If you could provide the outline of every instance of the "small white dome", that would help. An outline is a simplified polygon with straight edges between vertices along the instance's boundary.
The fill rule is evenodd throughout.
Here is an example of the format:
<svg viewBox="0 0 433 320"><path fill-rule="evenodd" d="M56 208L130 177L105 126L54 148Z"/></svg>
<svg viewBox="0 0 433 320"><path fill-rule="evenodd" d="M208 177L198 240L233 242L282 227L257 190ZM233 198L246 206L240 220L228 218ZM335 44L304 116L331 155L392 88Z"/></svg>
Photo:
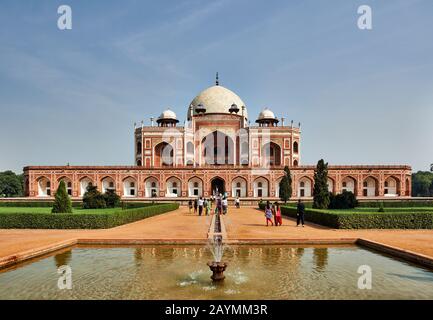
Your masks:
<svg viewBox="0 0 433 320"><path fill-rule="evenodd" d="M260 113L258 117L258 120L262 120L273 119L271 120L275 119L275 115L270 109L266 108L261 112Z"/></svg>
<svg viewBox="0 0 433 320"><path fill-rule="evenodd" d="M164 111L163 111L159 117L159 119L170 119L177 120L177 116L176 116L175 112L171 111L173 110L168 109Z"/></svg>

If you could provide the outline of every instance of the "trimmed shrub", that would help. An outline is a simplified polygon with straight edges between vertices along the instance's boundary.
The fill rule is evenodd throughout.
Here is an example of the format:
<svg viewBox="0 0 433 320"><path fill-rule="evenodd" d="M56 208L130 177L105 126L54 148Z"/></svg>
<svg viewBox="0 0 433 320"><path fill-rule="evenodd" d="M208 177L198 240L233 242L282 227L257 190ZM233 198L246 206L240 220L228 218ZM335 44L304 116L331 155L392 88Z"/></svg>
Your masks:
<svg viewBox="0 0 433 320"><path fill-rule="evenodd" d="M359 201L358 207L371 207L376 208L380 206L381 202L385 208L389 207L390 208L396 208L401 207L399 208L421 207L433 207L433 201L431 200L418 200L414 199L410 200L404 200L392 199L388 200L381 200L363 201Z"/></svg>
<svg viewBox="0 0 433 320"><path fill-rule="evenodd" d="M29 207L33 208L38 207L53 207L54 203L53 201L12 201L14 202L8 201L0 201L0 207ZM82 206L82 202L73 201L72 203L72 207L75 208L81 208Z"/></svg>
<svg viewBox="0 0 433 320"><path fill-rule="evenodd" d="M334 195L335 194L330 193L330 198L329 209L352 209L359 205L355 195L352 192L348 191L343 191L342 193Z"/></svg>
<svg viewBox="0 0 433 320"><path fill-rule="evenodd" d="M114 208L119 206L120 204L120 196L116 194L115 190L111 189L108 189L103 195L106 205L107 208Z"/></svg>
<svg viewBox="0 0 433 320"><path fill-rule="evenodd" d="M72 213L72 206L71 201L67 193L65 182L61 180L58 188L55 194L55 199L52 210L52 213Z"/></svg>
<svg viewBox="0 0 433 320"><path fill-rule="evenodd" d="M1 214L0 219L0 228L7 229L96 229L102 229L111 228L143 219L178 209L179 203L165 203L139 208L124 210L120 209L117 211L109 213L71 213L48 214L34 213L21 213Z"/></svg>
<svg viewBox="0 0 433 320"><path fill-rule="evenodd" d="M106 203L103 195L98 191L96 186L90 185L89 185L83 197L83 208L86 209L95 209L106 208Z"/></svg>

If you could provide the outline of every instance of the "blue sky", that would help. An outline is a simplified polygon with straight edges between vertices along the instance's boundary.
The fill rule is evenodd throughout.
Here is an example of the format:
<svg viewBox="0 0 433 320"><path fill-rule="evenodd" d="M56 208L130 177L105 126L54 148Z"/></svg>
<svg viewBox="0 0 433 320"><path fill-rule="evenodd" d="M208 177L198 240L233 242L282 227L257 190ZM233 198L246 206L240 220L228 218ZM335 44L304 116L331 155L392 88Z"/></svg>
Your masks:
<svg viewBox="0 0 433 320"><path fill-rule="evenodd" d="M320 157L332 164L409 164L416 170L427 170L433 158L433 0L358 1L338 0L294 0L134 1L15 1L1 0L0 8L0 170L11 169L20 173L24 165L102 165L133 164L133 123L158 115L165 107L171 107L183 122L189 102L202 90L213 84L216 70L220 73L221 84L236 92L245 101L251 118L255 118L264 107L269 107L278 115L302 123L302 164L315 164ZM363 4L371 5L373 12L373 31L362 31L357 28L357 7ZM57 7L62 4L71 5L73 15L73 30L61 31L57 28Z"/></svg>

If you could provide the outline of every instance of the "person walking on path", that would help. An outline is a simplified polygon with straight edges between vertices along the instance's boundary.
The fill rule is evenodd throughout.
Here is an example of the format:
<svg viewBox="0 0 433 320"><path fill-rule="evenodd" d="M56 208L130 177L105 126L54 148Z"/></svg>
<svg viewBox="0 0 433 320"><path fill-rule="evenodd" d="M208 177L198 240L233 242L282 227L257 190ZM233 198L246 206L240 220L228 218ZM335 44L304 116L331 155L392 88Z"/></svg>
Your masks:
<svg viewBox="0 0 433 320"><path fill-rule="evenodd" d="M205 199L204 203L205 211L206 216L209 216L211 209L211 203L210 199Z"/></svg>
<svg viewBox="0 0 433 320"><path fill-rule="evenodd" d="M267 204L265 209L266 225L267 226L268 226L270 221L271 225L274 225L272 221L273 214L272 213L271 205L269 204Z"/></svg>
<svg viewBox="0 0 433 320"><path fill-rule="evenodd" d="M227 215L228 207L228 201L227 197L224 196L222 200L222 206L224 216L226 213Z"/></svg>
<svg viewBox="0 0 433 320"><path fill-rule="evenodd" d="M238 208L239 210L240 206L240 201L239 197L236 197L235 202L236 208Z"/></svg>
<svg viewBox="0 0 433 320"><path fill-rule="evenodd" d="M301 199L299 199L297 205L297 226L299 226L300 222L302 223L302 227L304 227L304 222L305 206L302 202Z"/></svg>
<svg viewBox="0 0 433 320"><path fill-rule="evenodd" d="M274 216L275 226L281 226L282 224L282 220L281 209L277 201L276 203L275 201L273 210Z"/></svg>
<svg viewBox="0 0 433 320"><path fill-rule="evenodd" d="M189 199L188 204L189 210L189 214L191 214L192 213L193 203L192 199Z"/></svg>
<svg viewBox="0 0 433 320"><path fill-rule="evenodd" d="M194 214L197 214L198 202L198 201L197 197L194 201Z"/></svg>
<svg viewBox="0 0 433 320"><path fill-rule="evenodd" d="M203 198L201 196L198 201L199 216L201 216L203 212L204 202Z"/></svg>
<svg viewBox="0 0 433 320"><path fill-rule="evenodd" d="M217 213L221 214L222 212L222 202L221 195L217 197L216 200L216 213Z"/></svg>

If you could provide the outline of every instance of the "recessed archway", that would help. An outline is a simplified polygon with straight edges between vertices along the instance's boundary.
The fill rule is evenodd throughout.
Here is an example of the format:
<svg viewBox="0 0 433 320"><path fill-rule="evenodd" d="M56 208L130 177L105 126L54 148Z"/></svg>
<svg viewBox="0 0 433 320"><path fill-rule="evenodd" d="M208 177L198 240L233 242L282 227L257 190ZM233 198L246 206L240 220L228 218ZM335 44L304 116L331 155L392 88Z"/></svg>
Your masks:
<svg viewBox="0 0 433 320"><path fill-rule="evenodd" d="M137 184L135 179L131 177L127 177L127 178L123 180L123 196L126 197L136 197L137 195L137 191L136 193L137 188Z"/></svg>
<svg viewBox="0 0 433 320"><path fill-rule="evenodd" d="M378 195L378 184L377 179L374 178L370 176L363 180L363 196L368 197L373 197Z"/></svg>
<svg viewBox="0 0 433 320"><path fill-rule="evenodd" d="M159 193L159 184L158 180L154 177L150 177L145 180L145 197L151 198L158 197Z"/></svg>
<svg viewBox="0 0 433 320"><path fill-rule="evenodd" d="M247 196L247 182L244 178L240 177L236 177L236 178L232 180L232 196L242 198Z"/></svg>
<svg viewBox="0 0 433 320"><path fill-rule="evenodd" d="M229 136L219 131L214 131L202 139L202 153L203 159L205 164L212 165L218 165L235 164L235 152L233 139Z"/></svg>
<svg viewBox="0 0 433 320"><path fill-rule="evenodd" d="M51 196L51 183L49 179L45 177L41 177L37 180L38 190L38 196L40 197L44 197Z"/></svg>
<svg viewBox="0 0 433 320"><path fill-rule="evenodd" d="M342 183L341 192L348 191L346 192L351 192L355 194L356 194L356 179L352 177L348 176L347 176L342 179Z"/></svg>
<svg viewBox="0 0 433 320"><path fill-rule="evenodd" d="M225 187L225 180L219 177L216 177L211 180L211 194L214 195L224 194L226 190Z"/></svg>
<svg viewBox="0 0 433 320"><path fill-rule="evenodd" d="M175 177L170 177L166 182L166 197L177 197L181 196L181 181L179 178Z"/></svg>
<svg viewBox="0 0 433 320"><path fill-rule="evenodd" d="M188 196L191 197L199 197L203 196L203 182L200 178L196 177L192 177L188 182Z"/></svg>
<svg viewBox="0 0 433 320"><path fill-rule="evenodd" d="M88 177L85 177L80 180L80 196L84 196L84 195L87 191L87 189L88 187L93 185L93 181Z"/></svg>
<svg viewBox="0 0 433 320"><path fill-rule="evenodd" d="M266 178L262 177L258 177L260 178L255 179L253 183L253 187L254 197L258 198L267 197L269 196L269 182Z"/></svg>

